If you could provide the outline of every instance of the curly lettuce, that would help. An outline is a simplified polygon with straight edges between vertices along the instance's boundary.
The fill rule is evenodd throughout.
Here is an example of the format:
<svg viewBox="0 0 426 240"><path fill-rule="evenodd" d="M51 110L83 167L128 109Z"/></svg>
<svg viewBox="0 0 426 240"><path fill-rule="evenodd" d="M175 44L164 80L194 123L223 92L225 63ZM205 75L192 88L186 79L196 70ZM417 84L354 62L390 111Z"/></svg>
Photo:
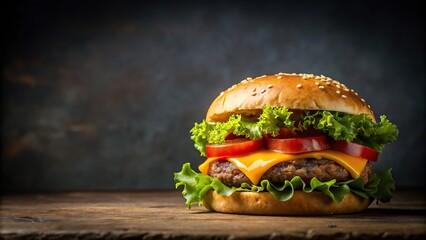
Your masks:
<svg viewBox="0 0 426 240"><path fill-rule="evenodd" d="M262 132L270 134L273 136L278 136L280 128L294 128L295 121L290 119L290 117L293 112L290 112L287 108L283 107L275 107L267 106L263 111L263 113L259 116L257 124Z"/></svg>
<svg viewBox="0 0 426 240"><path fill-rule="evenodd" d="M227 122L206 122L196 123L191 130L191 138L194 142L195 148L200 151L201 155L205 157L205 144L211 144L224 143L227 136L231 133L238 136L243 136L254 140L262 138L262 134L269 134L273 136L278 136L280 128L291 128L293 131L306 129L312 127L322 131L335 140L345 140L367 146L381 152L385 145L397 139L398 131L397 127L388 120L386 116L380 116L380 122L374 123L370 117L366 114L354 115L340 112L320 111L305 111L298 123L291 119L292 112L285 107L277 107L267 106L256 121L250 121L237 114L231 115Z"/></svg>
<svg viewBox="0 0 426 240"><path fill-rule="evenodd" d="M380 152L382 151L385 145L390 143L396 139L398 135L398 130L396 126L389 121L385 115L380 116L380 122L374 123L370 117L366 114L354 115L339 112L321 111L316 111L312 113L308 110L302 118L303 126L306 128L310 126L314 127L316 129L321 130L336 140L343 140L353 142L370 147Z"/></svg>
<svg viewBox="0 0 426 240"><path fill-rule="evenodd" d="M292 198L295 191L302 191L307 193L316 192L321 192L328 196L336 203L341 202L346 194L351 192L365 199L374 199L378 202L388 202L392 197L392 193L395 189L395 186L390 169L381 174L375 174L368 185L364 185L361 178L350 180L343 182L338 182L334 180L323 182L314 177L309 183L305 183L301 178L297 176L293 177L290 181L286 180L281 186L277 186L266 180L261 181L259 186L244 183L239 187L229 187L225 185L216 178L196 172L192 170L190 164L186 162L180 172L174 173L174 179L176 188L183 186L182 194L186 200L186 204L189 209L192 204L202 204L202 200L204 196L208 191L213 190L222 195L229 196L235 192L269 192L276 198L281 201L286 201Z"/></svg>

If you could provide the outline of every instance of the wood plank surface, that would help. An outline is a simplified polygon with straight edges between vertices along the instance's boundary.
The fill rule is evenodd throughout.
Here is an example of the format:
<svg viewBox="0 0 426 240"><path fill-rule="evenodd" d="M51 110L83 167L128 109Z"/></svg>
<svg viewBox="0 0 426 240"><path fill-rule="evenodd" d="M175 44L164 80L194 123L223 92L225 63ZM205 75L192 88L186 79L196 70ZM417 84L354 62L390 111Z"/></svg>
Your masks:
<svg viewBox="0 0 426 240"><path fill-rule="evenodd" d="M187 209L184 204L184 200L179 191L137 192L80 192L37 194L10 194L1 196L0 215L0 238L7 239L25 239L29 238L42 239L149 239L177 238L182 239L261 239L265 238L270 239L426 239L426 212L425 195L420 191L398 190L391 203L378 205L374 203L366 211L357 214L345 215L301 217L271 216L258 216L223 214L209 212L202 207L197 206Z"/></svg>

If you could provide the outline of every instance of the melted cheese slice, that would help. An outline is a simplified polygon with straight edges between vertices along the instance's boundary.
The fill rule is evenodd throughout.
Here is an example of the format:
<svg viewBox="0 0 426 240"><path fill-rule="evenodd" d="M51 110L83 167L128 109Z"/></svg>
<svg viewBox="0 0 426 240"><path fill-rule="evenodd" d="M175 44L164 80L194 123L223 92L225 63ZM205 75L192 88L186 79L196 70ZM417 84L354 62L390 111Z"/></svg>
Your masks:
<svg viewBox="0 0 426 240"><path fill-rule="evenodd" d="M276 164L287 161L305 158L323 159L328 159L334 161L348 170L352 177L355 179L359 177L365 167L368 160L363 158L355 157L337 151L329 150L320 151L298 154L290 154L280 153L268 150L262 150L258 151L236 156L223 158L224 157L209 158L202 164L199 167L200 172L204 174L208 174L209 167L211 162L219 160L227 160L231 162L249 178L253 184L257 185L265 172Z"/></svg>

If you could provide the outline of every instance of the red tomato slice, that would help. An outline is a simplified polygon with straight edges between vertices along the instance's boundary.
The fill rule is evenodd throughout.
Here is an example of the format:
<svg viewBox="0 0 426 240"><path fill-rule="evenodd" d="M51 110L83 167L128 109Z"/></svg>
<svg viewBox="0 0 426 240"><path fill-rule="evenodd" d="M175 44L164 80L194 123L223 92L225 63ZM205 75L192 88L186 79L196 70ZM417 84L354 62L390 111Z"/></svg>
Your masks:
<svg viewBox="0 0 426 240"><path fill-rule="evenodd" d="M359 157L367 159L371 161L377 161L379 154L379 152L366 146L365 146L351 142L343 141L333 141L331 144L331 149L339 151L356 157Z"/></svg>
<svg viewBox="0 0 426 240"><path fill-rule="evenodd" d="M330 148L326 136L314 136L312 137L286 138L285 139L271 138L267 138L267 147L271 150L286 153L302 153L307 152L324 150Z"/></svg>
<svg viewBox="0 0 426 240"><path fill-rule="evenodd" d="M241 138L241 136L238 136L232 133L230 133L230 135L229 133L227 137L225 137L226 142L228 140L233 140L239 138Z"/></svg>
<svg viewBox="0 0 426 240"><path fill-rule="evenodd" d="M280 128L279 131L279 136L278 134L277 138L293 138L297 137L297 133L293 132L291 128Z"/></svg>
<svg viewBox="0 0 426 240"><path fill-rule="evenodd" d="M235 139L226 141L226 143L222 144L207 144L206 147L206 155L209 159L211 157L215 157L230 156L237 155L249 152L254 151L258 149L263 148L264 144L264 140L262 139L256 140L252 140L244 138L239 138Z"/></svg>

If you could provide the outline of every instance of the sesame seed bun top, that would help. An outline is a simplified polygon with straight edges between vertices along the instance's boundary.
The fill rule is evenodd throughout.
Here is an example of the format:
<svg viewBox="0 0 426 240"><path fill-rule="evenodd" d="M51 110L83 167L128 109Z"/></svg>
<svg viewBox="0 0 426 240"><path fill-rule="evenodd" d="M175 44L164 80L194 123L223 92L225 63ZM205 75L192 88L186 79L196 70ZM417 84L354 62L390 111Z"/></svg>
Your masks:
<svg viewBox="0 0 426 240"><path fill-rule="evenodd" d="M357 115L365 113L370 116L375 123L375 118L370 106L365 103L364 99L360 98L357 93L337 81L323 75L319 76L311 74L294 74L280 73L275 75L261 76L253 79L248 78L222 92L212 103L207 113L206 118L207 122L221 122L225 121L233 114L240 114L250 116L255 116L260 115L263 110L267 105L274 106L284 106L289 109L300 110L320 110L337 111Z"/></svg>

